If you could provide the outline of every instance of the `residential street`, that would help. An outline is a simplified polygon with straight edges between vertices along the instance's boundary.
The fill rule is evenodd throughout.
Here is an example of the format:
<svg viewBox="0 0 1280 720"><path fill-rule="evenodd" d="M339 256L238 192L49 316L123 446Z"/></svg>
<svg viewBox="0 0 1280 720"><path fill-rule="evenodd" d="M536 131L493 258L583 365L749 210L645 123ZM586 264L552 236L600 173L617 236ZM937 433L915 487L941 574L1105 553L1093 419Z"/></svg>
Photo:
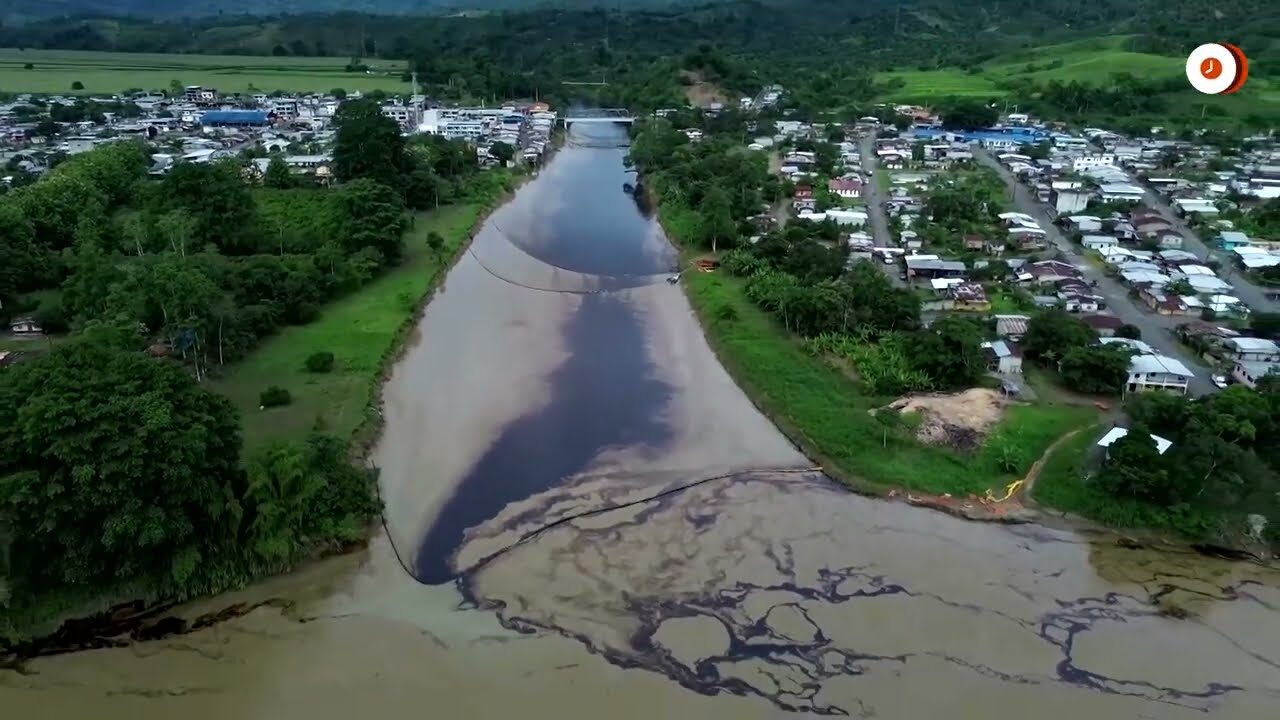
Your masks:
<svg viewBox="0 0 1280 720"><path fill-rule="evenodd" d="M889 247L894 245L884 210L885 197L878 184L875 174L877 167L877 158L875 152L875 138L873 134L863 134L859 139L859 149L865 179L863 185L864 195L873 237L877 247Z"/></svg>
<svg viewBox="0 0 1280 720"><path fill-rule="evenodd" d="M1280 312L1280 302L1268 299L1263 289L1252 283L1237 267L1232 257L1225 253L1214 253L1176 213L1170 205L1159 195L1147 188L1145 201L1148 206L1158 211L1160 215L1172 224L1174 229L1184 237L1184 249L1204 258L1215 257L1221 261L1222 268L1219 272L1223 279L1232 284L1234 288L1233 294L1246 304L1255 312Z"/></svg>
<svg viewBox="0 0 1280 720"><path fill-rule="evenodd" d="M1212 370L1177 341L1172 332L1175 326L1186 319L1158 315L1139 308L1129 295L1126 287L1085 261L1074 244L1051 222L1055 214L1050 207L1036 200L1024 186L986 150L976 148L974 157L996 170L1010 190L1017 210L1037 218L1048 237L1076 268L1081 270L1087 280L1096 282L1095 291L1105 299L1108 311L1126 323L1134 325L1141 330L1143 340L1161 353L1181 360L1195 375L1189 384L1192 395L1202 395L1215 391L1211 380Z"/></svg>

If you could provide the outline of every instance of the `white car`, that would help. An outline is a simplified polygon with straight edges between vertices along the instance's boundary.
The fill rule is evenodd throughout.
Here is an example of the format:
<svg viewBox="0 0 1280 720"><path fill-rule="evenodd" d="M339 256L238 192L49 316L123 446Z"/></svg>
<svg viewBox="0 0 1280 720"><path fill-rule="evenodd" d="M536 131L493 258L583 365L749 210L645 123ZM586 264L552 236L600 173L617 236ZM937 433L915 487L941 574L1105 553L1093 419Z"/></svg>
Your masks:
<svg viewBox="0 0 1280 720"><path fill-rule="evenodd" d="M1227 377L1223 375L1212 375L1211 380L1215 386L1221 389L1227 388L1229 384Z"/></svg>

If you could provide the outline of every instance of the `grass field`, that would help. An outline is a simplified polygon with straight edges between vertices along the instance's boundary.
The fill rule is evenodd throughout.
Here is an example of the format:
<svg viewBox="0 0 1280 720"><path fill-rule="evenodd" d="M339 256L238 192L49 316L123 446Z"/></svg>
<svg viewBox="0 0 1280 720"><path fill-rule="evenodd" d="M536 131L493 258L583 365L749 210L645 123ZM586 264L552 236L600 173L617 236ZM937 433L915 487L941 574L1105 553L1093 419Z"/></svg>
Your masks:
<svg viewBox="0 0 1280 720"><path fill-rule="evenodd" d="M687 291L706 328L707 337L734 378L771 419L831 473L847 482L868 481L875 485L904 487L934 493L967 494L997 488L1025 472L1058 437L1091 421L1095 414L1091 408L1051 403L1016 405L1010 410L982 449L968 456L908 440L884 436L881 424L869 411L881 404L882 400L867 396L856 382L820 358L809 355L772 318L745 298L742 281L722 273L687 273ZM1016 458L1017 473L1003 471L1003 458Z"/></svg>
<svg viewBox="0 0 1280 720"><path fill-rule="evenodd" d="M308 325L288 328L274 336L210 386L232 400L243 415L245 449L248 453L272 442L300 439L316 428L347 439L361 423L372 386L379 380L380 361L405 319L411 315L464 240L483 207L478 204L447 206L436 212L418 214L414 229L407 235L404 263L355 293L325 306L319 318ZM293 403L284 407L259 411L259 392L274 384L290 391ZM303 370L306 357L317 351L331 351L336 357L335 369L329 374L312 374ZM444 249L437 256L426 247L425 238L434 229L446 238Z"/></svg>
<svg viewBox="0 0 1280 720"><path fill-rule="evenodd" d="M175 80L182 85L201 85L215 88L222 92L270 91L324 92L337 88L346 90L404 92L411 88L400 79L405 63L396 61L368 60L373 74L345 72L346 59L337 57L275 57L113 53L107 52L19 49L0 49L0 90L10 92L71 93L72 84L78 81L84 85L84 93L116 93L127 89L166 90ZM34 67L29 70L23 68L28 62Z"/></svg>
<svg viewBox="0 0 1280 720"><path fill-rule="evenodd" d="M943 97L972 97L982 99L1006 99L1015 104L1020 99L1003 85L1009 81L1023 79L1042 84L1053 80L1102 85L1110 83L1112 74L1126 72L1143 79L1158 79L1183 76L1184 58L1131 51L1129 36L1113 36L1040 47L1006 56L985 64L975 73L958 69L906 70L881 73L878 78L883 81L899 80L902 85L889 91L883 99L890 101L927 103ZM1198 117L1207 108L1216 108L1230 116L1259 115L1280 118L1280 83L1264 74L1264 68L1252 68L1248 82L1241 92L1228 96L1204 96L1187 87L1186 92L1170 94L1169 116Z"/></svg>

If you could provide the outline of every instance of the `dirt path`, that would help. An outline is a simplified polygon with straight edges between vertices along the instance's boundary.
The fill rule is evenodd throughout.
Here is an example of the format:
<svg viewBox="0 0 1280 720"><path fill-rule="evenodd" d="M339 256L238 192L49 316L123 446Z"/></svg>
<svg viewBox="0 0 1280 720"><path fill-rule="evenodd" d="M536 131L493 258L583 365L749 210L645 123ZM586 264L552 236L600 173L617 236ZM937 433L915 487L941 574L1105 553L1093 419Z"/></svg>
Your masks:
<svg viewBox="0 0 1280 720"><path fill-rule="evenodd" d="M1048 460L1058 448L1087 428L1079 428L1063 435L1053 442L1037 460L1031 466L1022 480L1022 484L1018 489L1015 498L1026 506L1032 506L1034 502L1032 495L1034 485Z"/></svg>

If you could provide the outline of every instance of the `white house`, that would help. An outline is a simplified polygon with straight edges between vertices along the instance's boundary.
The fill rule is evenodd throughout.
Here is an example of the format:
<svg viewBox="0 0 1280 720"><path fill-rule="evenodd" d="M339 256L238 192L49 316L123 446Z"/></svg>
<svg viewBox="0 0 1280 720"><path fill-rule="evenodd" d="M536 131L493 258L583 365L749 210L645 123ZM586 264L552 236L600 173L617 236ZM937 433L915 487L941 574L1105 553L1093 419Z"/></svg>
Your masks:
<svg viewBox="0 0 1280 720"><path fill-rule="evenodd" d="M1092 194L1084 188L1083 183L1076 181L1055 181L1051 184L1050 199L1055 209L1060 215L1079 212L1086 208Z"/></svg>
<svg viewBox="0 0 1280 720"><path fill-rule="evenodd" d="M1242 384L1252 389L1256 389L1258 381L1272 373L1280 373L1280 363L1274 362L1261 362L1241 361L1234 364L1232 372L1232 377L1237 383Z"/></svg>
<svg viewBox="0 0 1280 720"><path fill-rule="evenodd" d="M831 208L825 214L826 218L833 220L837 225L847 226L862 227L867 223L868 217L866 212L857 209Z"/></svg>
<svg viewBox="0 0 1280 720"><path fill-rule="evenodd" d="M1230 359L1237 362L1257 362L1280 363L1280 347L1273 340L1249 337L1239 337L1226 340L1222 343Z"/></svg>
<svg viewBox="0 0 1280 720"><path fill-rule="evenodd" d="M1128 428L1117 427L1113 427L1101 438L1097 441L1096 446L1104 448L1110 448L1114 443L1122 438L1127 436L1128 432ZM1172 445L1172 441L1153 434L1148 435L1155 443L1158 454L1163 455Z"/></svg>
<svg viewBox="0 0 1280 720"><path fill-rule="evenodd" d="M1106 202L1139 202L1145 197L1145 190L1135 185L1124 183L1107 183L1099 186L1099 197Z"/></svg>
<svg viewBox="0 0 1280 720"><path fill-rule="evenodd" d="M1105 166L1114 166L1117 164L1115 155L1110 153L1098 153L1077 157L1072 160L1072 170L1076 172L1084 172L1093 168Z"/></svg>
<svg viewBox="0 0 1280 720"><path fill-rule="evenodd" d="M1131 358L1128 378L1126 384L1125 392L1140 392L1156 390L1185 394L1194 375L1181 361L1171 357L1153 353L1136 355Z"/></svg>
<svg viewBox="0 0 1280 720"><path fill-rule="evenodd" d="M1116 247L1120 244L1118 238L1104 235L1084 235L1080 243L1086 248L1097 251L1104 247Z"/></svg>

